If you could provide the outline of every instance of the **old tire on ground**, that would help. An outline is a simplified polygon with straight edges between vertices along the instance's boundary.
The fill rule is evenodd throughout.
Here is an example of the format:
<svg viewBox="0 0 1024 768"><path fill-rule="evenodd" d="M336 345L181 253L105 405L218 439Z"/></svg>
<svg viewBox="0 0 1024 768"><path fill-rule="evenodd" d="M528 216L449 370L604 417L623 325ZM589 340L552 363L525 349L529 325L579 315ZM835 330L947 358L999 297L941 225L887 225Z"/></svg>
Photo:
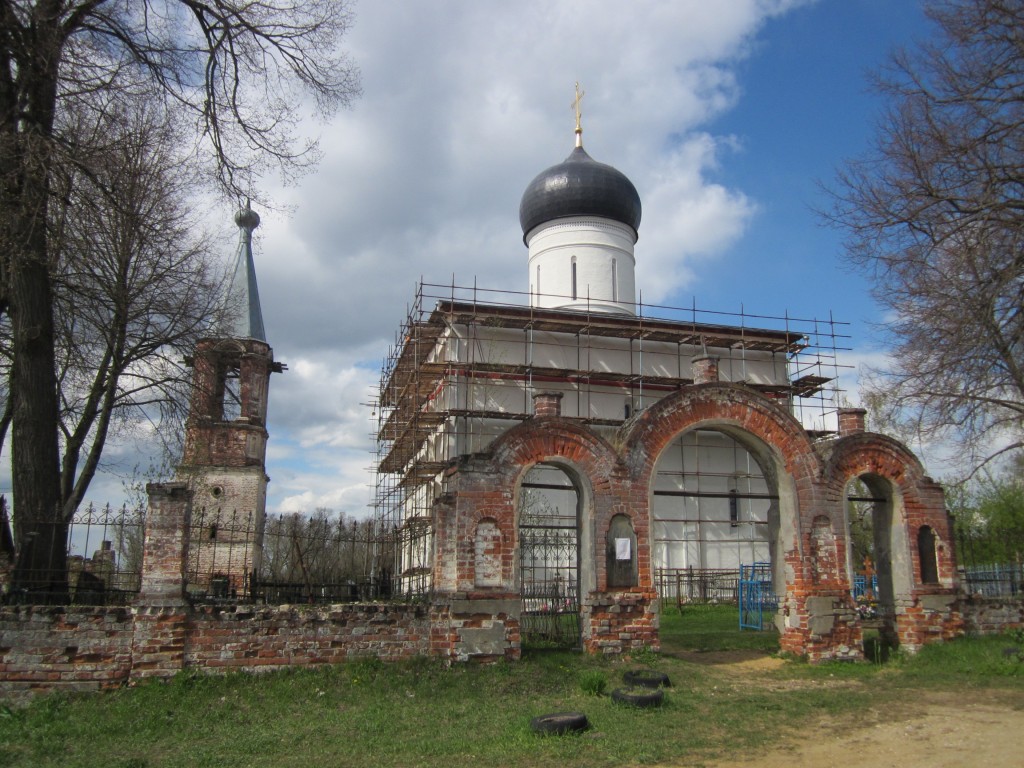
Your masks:
<svg viewBox="0 0 1024 768"><path fill-rule="evenodd" d="M667 674L656 670L646 669L627 670L622 677L627 686L650 688L654 689L662 687L670 687L671 683Z"/></svg>
<svg viewBox="0 0 1024 768"><path fill-rule="evenodd" d="M617 702L643 708L656 707L662 705L664 698L664 691L660 688L654 689L642 687L633 687L616 689L611 693L611 698Z"/></svg>
<svg viewBox="0 0 1024 768"><path fill-rule="evenodd" d="M581 732L589 728L589 722L585 714L578 712L564 712L538 716L533 718L530 724L533 731L539 734L558 735Z"/></svg>

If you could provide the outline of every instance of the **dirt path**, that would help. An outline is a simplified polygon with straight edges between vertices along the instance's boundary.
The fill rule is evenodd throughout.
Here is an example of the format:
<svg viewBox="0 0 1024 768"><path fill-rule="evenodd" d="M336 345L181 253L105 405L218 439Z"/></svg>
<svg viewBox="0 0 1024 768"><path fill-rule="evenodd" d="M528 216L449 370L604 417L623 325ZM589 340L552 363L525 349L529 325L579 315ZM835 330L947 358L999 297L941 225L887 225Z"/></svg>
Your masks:
<svg viewBox="0 0 1024 768"><path fill-rule="evenodd" d="M876 722L852 728L823 721L811 724L806 740L774 748L744 761L707 762L707 768L843 768L852 765L871 766L875 768L1022 768L1024 760L1024 702L1009 699L965 702L955 694L929 695L915 715L884 718L884 713L872 712L871 716Z"/></svg>
<svg viewBox="0 0 1024 768"><path fill-rule="evenodd" d="M861 712L856 722L823 717L804 726L804 737L795 733L776 746L741 760L708 761L700 764L706 768L843 768L853 765L891 768L1024 768L1024 697L1014 692L928 692L907 692L918 698ZM783 662L766 656L722 654L718 659L709 654L702 660L738 677L756 678Z"/></svg>

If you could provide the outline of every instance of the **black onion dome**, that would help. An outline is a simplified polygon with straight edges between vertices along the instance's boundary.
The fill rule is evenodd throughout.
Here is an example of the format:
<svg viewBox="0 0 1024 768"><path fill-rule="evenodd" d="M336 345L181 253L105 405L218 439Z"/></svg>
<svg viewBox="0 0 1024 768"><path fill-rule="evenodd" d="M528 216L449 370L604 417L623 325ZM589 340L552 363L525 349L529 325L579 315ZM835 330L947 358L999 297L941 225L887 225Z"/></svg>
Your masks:
<svg viewBox="0 0 1024 768"><path fill-rule="evenodd" d="M624 174L611 166L595 161L580 147L576 147L566 160L542 172L531 181L523 195L520 207L520 220L524 237L538 225L560 218L580 216L599 216L625 224L637 232L641 217L641 203L636 188Z"/></svg>

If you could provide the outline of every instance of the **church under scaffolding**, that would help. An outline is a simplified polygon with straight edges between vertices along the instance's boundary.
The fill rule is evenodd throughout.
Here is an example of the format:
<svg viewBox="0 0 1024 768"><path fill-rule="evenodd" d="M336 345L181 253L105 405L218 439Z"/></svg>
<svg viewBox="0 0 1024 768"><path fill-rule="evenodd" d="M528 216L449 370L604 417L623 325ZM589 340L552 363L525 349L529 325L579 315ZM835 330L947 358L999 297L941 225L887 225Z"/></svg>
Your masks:
<svg viewBox="0 0 1024 768"><path fill-rule="evenodd" d="M373 407L377 420L375 512L382 529L392 532L377 559L403 594L421 594L431 591L433 541L432 506L445 492L445 472L460 456L484 452L497 436L533 415L532 396L541 391L561 398L561 417L579 422L609 438L624 422L667 395L693 383L692 361L706 356L716 361L719 380L742 384L786 406L810 433L826 437L835 434L840 398L838 354L849 348L846 324L831 319L763 316L637 304L633 314L543 308L565 298L422 282L382 369L378 398ZM659 456L651 506L653 567L659 585L683 571L736 570L739 565L768 560L770 490L757 463L739 443L723 432L708 429L685 432Z"/></svg>

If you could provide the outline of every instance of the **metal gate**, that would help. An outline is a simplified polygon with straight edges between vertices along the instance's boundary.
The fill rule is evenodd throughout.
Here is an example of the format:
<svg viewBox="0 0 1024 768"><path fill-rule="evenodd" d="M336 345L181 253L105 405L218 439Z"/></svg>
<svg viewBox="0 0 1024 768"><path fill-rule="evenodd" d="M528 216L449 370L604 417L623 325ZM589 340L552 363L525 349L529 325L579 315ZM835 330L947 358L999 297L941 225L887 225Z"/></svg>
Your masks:
<svg viewBox="0 0 1024 768"><path fill-rule="evenodd" d="M539 465L528 473L521 487L519 537L522 608L521 615L521 639L524 647L559 648L579 648L581 643L579 603L579 549L578 494L566 474L555 467Z"/></svg>
<svg viewBox="0 0 1024 768"><path fill-rule="evenodd" d="M778 608L778 599L773 590L770 562L759 562L749 565L741 565L738 587L739 619L739 629L763 630L772 626L772 619Z"/></svg>

